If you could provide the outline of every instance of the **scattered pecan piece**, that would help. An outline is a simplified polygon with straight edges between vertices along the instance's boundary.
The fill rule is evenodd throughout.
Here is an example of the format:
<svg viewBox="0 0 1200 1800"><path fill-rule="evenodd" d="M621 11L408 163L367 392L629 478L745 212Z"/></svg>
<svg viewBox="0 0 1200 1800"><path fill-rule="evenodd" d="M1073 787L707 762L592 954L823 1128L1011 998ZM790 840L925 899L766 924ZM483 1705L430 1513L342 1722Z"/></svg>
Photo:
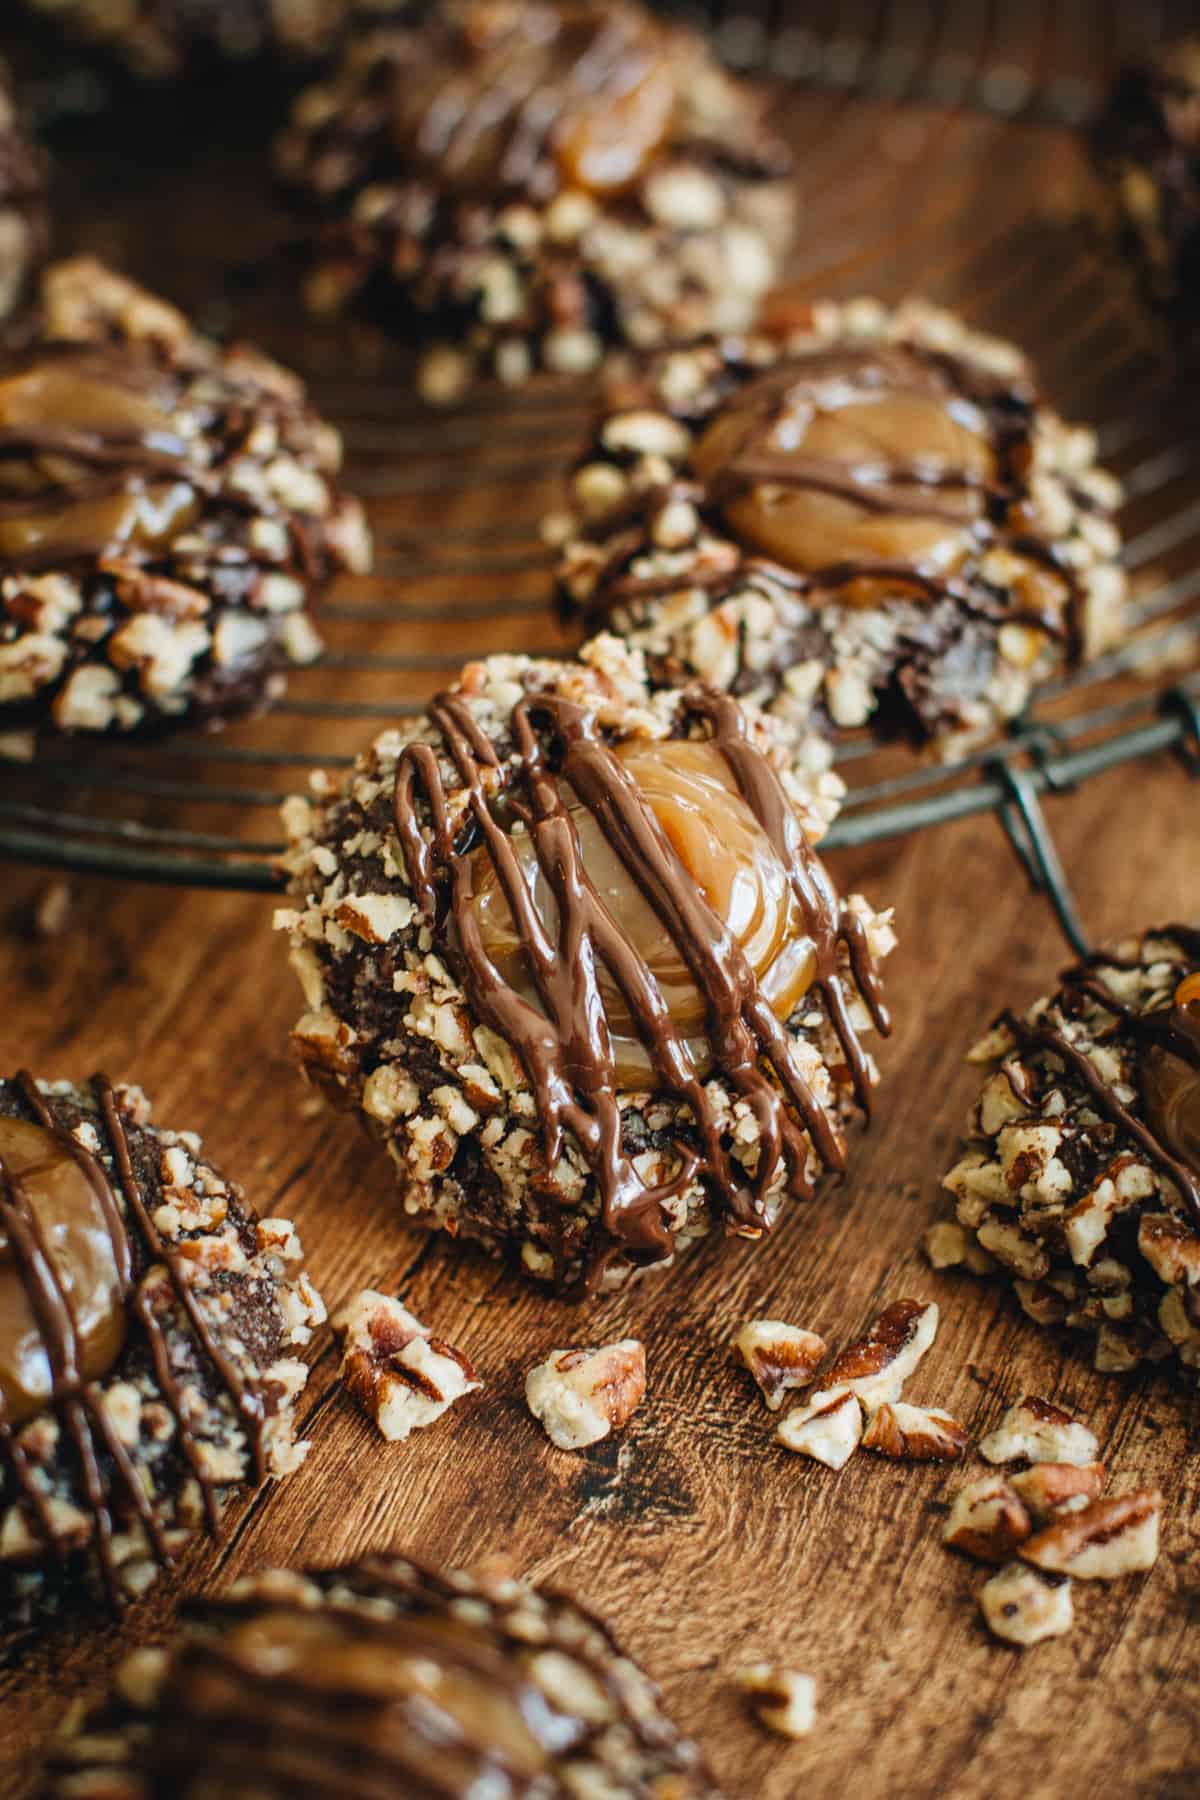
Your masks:
<svg viewBox="0 0 1200 1800"><path fill-rule="evenodd" d="M827 1353L826 1341L817 1334L773 1319L755 1319L743 1326L733 1341L734 1349L758 1385L769 1409L778 1411L787 1391L808 1386L816 1370Z"/></svg>
<svg viewBox="0 0 1200 1800"><path fill-rule="evenodd" d="M1067 1412L1038 1396L1025 1396L1006 1412L998 1427L980 1442L978 1454L991 1463L1008 1463L1016 1461L1064 1463L1079 1466L1094 1464L1098 1459L1098 1444L1095 1435Z"/></svg>
<svg viewBox="0 0 1200 1800"><path fill-rule="evenodd" d="M997 1637L1018 1646L1030 1646L1047 1638L1065 1634L1074 1623L1070 1583L1066 1581L1051 1582L1020 1563L1010 1563L989 1579L980 1592L979 1603L989 1630Z"/></svg>
<svg viewBox="0 0 1200 1800"><path fill-rule="evenodd" d="M847 1388L819 1392L808 1404L795 1408L780 1421L775 1435L788 1449L816 1460L833 1470L841 1470L857 1448L863 1434L863 1411L857 1396Z"/></svg>
<svg viewBox="0 0 1200 1800"><path fill-rule="evenodd" d="M1028 1540L1018 1552L1022 1560L1046 1572L1105 1581L1151 1568L1158 1555L1162 1496L1157 1490L1141 1490L1134 1493L1097 1500L1080 1511L1066 1512Z"/></svg>
<svg viewBox="0 0 1200 1800"><path fill-rule="evenodd" d="M894 1459L918 1461L952 1461L962 1456L967 1442L966 1430L945 1411L925 1408L898 1401L883 1404L871 1417L862 1440L863 1448Z"/></svg>
<svg viewBox="0 0 1200 1800"><path fill-rule="evenodd" d="M1025 1505L1010 1483L1002 1474L980 1477L968 1483L955 1495L943 1533L943 1540L948 1546L984 1562L1001 1564L1007 1562L1017 1548L1031 1535L1032 1525Z"/></svg>
<svg viewBox="0 0 1200 1800"><path fill-rule="evenodd" d="M468 1359L450 1345L438 1339L396 1300L374 1290L363 1290L331 1320L334 1330L345 1337L339 1375L343 1384L389 1442L404 1441L413 1429L430 1425L459 1398L483 1386Z"/></svg>
<svg viewBox="0 0 1200 1800"><path fill-rule="evenodd" d="M812 1676L770 1662L758 1662L742 1670L737 1677L738 1686L747 1697L758 1722L776 1734L790 1738L800 1738L812 1730L815 1720L815 1682Z"/></svg>
<svg viewBox="0 0 1200 1800"><path fill-rule="evenodd" d="M903 1387L934 1340L938 1323L938 1306L907 1298L890 1304L874 1322L865 1336L840 1353L823 1378L825 1390L846 1389L855 1394L869 1413L899 1398Z"/></svg>
<svg viewBox="0 0 1200 1800"><path fill-rule="evenodd" d="M1011 1485L1021 1497L1033 1517L1041 1522L1051 1518L1061 1507L1097 1499L1102 1491L1106 1473L1104 1465L1100 1462L1080 1465L1044 1462L1010 1476Z"/></svg>
<svg viewBox="0 0 1200 1800"><path fill-rule="evenodd" d="M555 1350L528 1373L525 1386L527 1404L553 1443L562 1450L576 1450L596 1442L625 1425L644 1395L646 1379L645 1346L638 1340L628 1339L607 1346Z"/></svg>

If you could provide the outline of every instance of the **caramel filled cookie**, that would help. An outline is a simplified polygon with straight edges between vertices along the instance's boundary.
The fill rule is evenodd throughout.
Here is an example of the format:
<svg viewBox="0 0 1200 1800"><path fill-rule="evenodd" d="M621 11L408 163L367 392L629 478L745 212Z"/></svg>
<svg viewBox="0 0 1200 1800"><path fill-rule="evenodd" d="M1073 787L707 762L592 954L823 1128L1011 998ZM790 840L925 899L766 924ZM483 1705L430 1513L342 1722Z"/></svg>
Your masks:
<svg viewBox="0 0 1200 1800"><path fill-rule="evenodd" d="M543 1800L720 1800L700 1753L662 1713L657 1689L594 1615L558 1593L509 1580L486 1580L428 1569L398 1555L378 1555L339 1569L303 1574L271 1570L239 1581L225 1597L191 1604L183 1631L167 1649L136 1652L118 1672L112 1698L58 1745L44 1792L61 1798L101 1792L109 1800L293 1800L294 1796L432 1797L535 1796Z"/></svg>
<svg viewBox="0 0 1200 1800"><path fill-rule="evenodd" d="M42 323L34 343L0 358L0 723L80 732L123 732L187 721L217 721L266 704L283 690L286 665L313 660L321 646L306 609L318 586L337 569L366 569L371 549L362 509L335 486L342 453L339 435L310 409L298 379L247 346L220 349L195 333L180 312L87 258L50 267L44 278Z"/></svg>
<svg viewBox="0 0 1200 1800"><path fill-rule="evenodd" d="M0 320L4 319L19 301L31 274L46 254L51 233L47 189L47 164L44 155L32 140L20 116L7 66L0 60Z"/></svg>
<svg viewBox="0 0 1200 1800"><path fill-rule="evenodd" d="M700 679L750 699L802 730L815 718L846 728L872 723L953 752L990 735L1024 706L1035 683L1111 645L1122 631L1125 584L1112 512L1120 496L1115 480L1096 466L1093 433L1068 426L1038 400L1026 360L1013 347L974 333L951 315L916 302L890 313L872 302L816 305L797 324L643 359L614 387L591 448L574 477L574 514L557 522L562 587L568 603L645 651L657 679Z"/></svg>
<svg viewBox="0 0 1200 1800"><path fill-rule="evenodd" d="M1200 336L1200 36L1177 42L1155 59L1123 70L1091 132L1091 153L1108 195L1109 222L1152 304L1166 314L1179 346L1194 351Z"/></svg>
<svg viewBox="0 0 1200 1800"><path fill-rule="evenodd" d="M153 1126L143 1093L96 1076L87 1086L40 1082L23 1073L0 1082L0 1613L10 1626L89 1594L117 1602L141 1592L199 1531L217 1531L224 1501L232 1490L297 1468L308 1446L294 1442L294 1408L308 1372L292 1353L325 1317L324 1306L299 1265L300 1246L289 1220L258 1220L239 1190L204 1160L197 1137Z"/></svg>
<svg viewBox="0 0 1200 1800"><path fill-rule="evenodd" d="M791 236L793 204L786 154L764 128L762 97L724 73L700 35L659 19L635 2L450 0L421 30L384 31L353 41L333 78L301 96L278 149L279 170L324 221L307 295L315 311L332 314L361 294L386 321L417 313L443 348L425 363L421 383L428 399L454 399L479 366L515 383L539 366L570 374L592 370L612 342L653 345L746 328Z"/></svg>
<svg viewBox="0 0 1200 1800"><path fill-rule="evenodd" d="M293 1036L305 1072L339 1103L359 1108L394 1157L409 1215L517 1257L526 1274L574 1293L668 1258L719 1220L740 1236L763 1236L789 1198L807 1199L820 1173L846 1167L845 1122L867 1104L876 1073L861 1034L888 1025L874 960L893 944L888 918L838 896L810 841L829 815L819 783L784 758L762 720L713 690L651 692L617 643L600 641L577 664L498 656L473 666L418 719L381 735L342 785L318 778L312 798L285 806L293 908L281 913L308 1009Z"/></svg>
<svg viewBox="0 0 1200 1800"><path fill-rule="evenodd" d="M1023 1310L1040 1325L1062 1325L1092 1336L1097 1369L1123 1372L1143 1360L1176 1359L1187 1372L1200 1368L1200 929L1169 926L1132 937L1065 972L1060 988L1022 1016L1005 1013L972 1053L972 1061L997 1065L971 1114L966 1152L945 1180L957 1203L958 1234L936 1226L936 1261L943 1266L966 1259L974 1267L996 1266L1013 1281Z"/></svg>

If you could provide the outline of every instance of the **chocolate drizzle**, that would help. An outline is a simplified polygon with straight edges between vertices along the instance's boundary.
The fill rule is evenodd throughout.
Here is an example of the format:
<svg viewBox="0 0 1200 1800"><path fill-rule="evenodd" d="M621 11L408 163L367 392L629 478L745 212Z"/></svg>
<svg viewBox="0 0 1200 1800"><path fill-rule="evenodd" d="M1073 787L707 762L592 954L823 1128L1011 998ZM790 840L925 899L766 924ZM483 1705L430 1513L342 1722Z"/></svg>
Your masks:
<svg viewBox="0 0 1200 1800"><path fill-rule="evenodd" d="M98 1198L109 1234L121 1301L142 1329L162 1398L174 1418L177 1443L203 1494L209 1530L215 1535L219 1527L218 1484L205 1470L203 1445L192 1422L184 1390L173 1370L169 1343L143 1276L151 1263L165 1265L174 1297L252 1441L257 1480L263 1480L265 1401L256 1383L248 1383L218 1343L203 1316L179 1254L163 1242L151 1218L133 1164L126 1129L112 1086L104 1074L93 1076L91 1086L117 1178L115 1190L101 1164L60 1120L27 1071L21 1071L5 1085L20 1097L31 1120L52 1136L60 1152L75 1161ZM114 1606L121 1598L113 1541L115 1501L136 1512L158 1562L167 1564L172 1556L152 1500L108 1413L99 1382L83 1380L76 1313L22 1182L0 1159L0 1222L44 1340L52 1378L50 1408L58 1418L75 1454L104 1584ZM59 1529L0 1389L0 1460L34 1531L61 1565L80 1547L77 1536Z"/></svg>
<svg viewBox="0 0 1200 1800"><path fill-rule="evenodd" d="M550 1169L559 1158L569 1131L581 1146L598 1185L604 1239L585 1277L591 1286L616 1254L653 1262L672 1254L672 1234L662 1206L698 1179L714 1194L737 1230L754 1236L766 1229L766 1199L784 1162L791 1191L809 1197L809 1144L826 1170L843 1172L846 1148L837 1122L812 1092L738 942L707 903L592 715L560 694L535 692L518 702L511 716L520 772L510 777L462 698L447 691L429 710L465 794L471 840L485 846L515 923L540 1005L533 1004L503 981L483 945L463 831L454 829L436 750L425 743L406 745L397 765L393 812L411 887L427 920L452 924L451 946L473 1015L513 1046L533 1088ZM890 1024L862 922L836 895L769 762L751 745L742 711L731 697L696 688L683 698L683 722L705 724L742 797L781 860L814 948L814 978L862 1108L869 1110L870 1072L851 1020L843 953L879 1030ZM749 1186L734 1172L718 1112L643 957L589 878L563 788L590 812L624 868L661 920L703 999L715 1070L753 1112L760 1131L760 1157ZM644 1181L624 1143L612 1041L596 975L602 963L620 992L661 1091L689 1108L698 1142L675 1138L679 1172L660 1186ZM553 937L534 905L509 835L493 810L500 795L525 827L557 909L558 931ZM428 810L430 836L422 829L421 802Z"/></svg>
<svg viewBox="0 0 1200 1800"><path fill-rule="evenodd" d="M1200 1229L1200 1177L1183 1162L1142 1117L1118 1097L1087 1055L1073 1045L1060 1029L1041 1021L1031 1024L1009 1013L1003 1020L1022 1049L1042 1049L1059 1058L1079 1078L1099 1111L1115 1126L1134 1140L1152 1163L1178 1188L1196 1226ZM1118 1019L1123 1029L1141 1046L1161 1048L1200 1071L1200 1008L1173 1004L1144 1011L1118 998L1098 972L1104 968L1135 968L1141 965L1098 953L1062 973L1064 994L1085 994ZM1200 964L1200 930L1172 925L1156 935L1178 944L1193 961Z"/></svg>
<svg viewBox="0 0 1200 1800"><path fill-rule="evenodd" d="M1083 652L1083 593L1078 574L1053 541L1031 530L1025 506L1036 398L1025 382L1001 380L966 359L912 345L835 346L784 362L757 376L734 360L722 407L732 401L752 414L753 426L734 450L705 481L683 478L665 488L653 489L586 528L585 536L604 537L629 516L641 523L617 539L588 602L593 618L605 620L624 602L692 586L705 588L715 605L756 574L821 597L835 596L857 582L878 582L915 589L928 599L949 599L967 613L1029 624L1064 643L1073 661ZM921 559L857 558L795 570L744 549L709 569L642 578L628 574L628 564L646 549L645 523L670 499L683 498L695 502L720 536L729 535L723 509L760 486L826 495L868 514L908 521L945 521L978 556L997 546L1038 565L1062 585L1066 605L1061 617L1054 606L1000 609L986 584L926 565ZM932 399L945 407L949 419L989 443L996 465L994 476L932 460L848 459L776 448L771 440L789 409L819 404L822 391L835 392L841 403L890 395ZM976 517L963 503L977 502ZM718 407L706 423L722 418Z"/></svg>

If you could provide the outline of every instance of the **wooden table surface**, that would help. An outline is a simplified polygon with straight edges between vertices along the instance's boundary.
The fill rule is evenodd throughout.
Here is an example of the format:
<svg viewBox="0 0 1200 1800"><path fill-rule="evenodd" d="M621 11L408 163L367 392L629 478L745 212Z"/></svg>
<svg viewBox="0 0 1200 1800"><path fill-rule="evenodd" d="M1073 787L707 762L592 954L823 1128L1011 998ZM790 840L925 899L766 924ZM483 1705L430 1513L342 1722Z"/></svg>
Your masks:
<svg viewBox="0 0 1200 1800"><path fill-rule="evenodd" d="M317 1109L290 1064L286 1038L299 1004L265 897L73 879L70 930L44 941L29 926L46 873L0 865L1 1064L79 1078L98 1068L145 1085L161 1121L194 1128L263 1213L293 1215L330 1308L368 1283L393 1292L472 1357L487 1387L405 1446L386 1446L334 1385L335 1353L322 1335L304 1413L313 1452L295 1478L234 1508L224 1543L200 1547L121 1622L47 1638L0 1671L0 1790L29 1793L39 1748L69 1699L98 1690L125 1648L166 1632L179 1595L270 1563L328 1562L392 1544L464 1566L502 1558L514 1571L566 1585L612 1620L734 1797L942 1795L1191 1794L1200 1789L1200 1580L1194 1553L1196 1404L1163 1376L1100 1377L1067 1344L1035 1330L998 1287L926 1266L918 1248L977 1081L962 1055L994 1009L1039 993L1065 959L1048 907L1031 896L997 824L987 816L833 857L839 883L895 908L902 943L887 972L897 1030L880 1055L885 1080L872 1133L855 1144L852 1171L757 1248L713 1237L671 1271L578 1311L542 1298L481 1257L405 1227L384 1161L347 1119ZM1159 1484L1167 1499L1163 1552L1153 1572L1110 1588L1079 1584L1073 1633L1023 1654L988 1640L974 1599L984 1574L940 1547L941 1511L962 1474L859 1456L839 1476L788 1454L727 1345L747 1316L776 1314L845 1343L889 1300L909 1293L938 1300L943 1324L911 1397L951 1410L976 1440L1022 1392L1044 1393L1092 1423L1118 1485ZM795 104L815 162L864 170L834 202L816 177L796 278L810 291L923 288L1046 348L1054 393L1088 417L1116 417L1149 355L1135 316L1101 287L1096 264L1034 209L1075 166L1064 135L979 117L816 96ZM1168 759L1113 772L1046 807L1092 937L1199 910L1198 788ZM105 249L185 298L204 299L218 258L249 257L279 222L211 201L210 178L175 162L134 171L87 128L72 134L62 156L66 241ZM566 641L534 596L544 576L472 579L473 623L421 617L343 627L335 647L393 651L404 663L382 681L344 668L306 674L294 693L411 697L466 650ZM523 1372L550 1347L632 1335L647 1343L648 1395L624 1434L574 1456L554 1451L523 1408ZM465 485L448 477L443 492L402 499L375 482L375 523L392 541L385 568L357 594L454 595L451 571L405 581L403 544L480 530L518 544L548 497L540 480ZM750 1723L730 1681L740 1663L775 1655L818 1678L817 1730L792 1746ZM354 749L371 727L291 712L226 739L321 754ZM537 429L537 404L472 417L462 454L487 459L497 433ZM352 471L370 469L387 390L351 424ZM291 303L253 297L256 329L285 348L294 338ZM323 342L312 359L346 387L351 352ZM954 179L930 184L932 149ZM145 818L186 816L155 801ZM867 160L884 144L887 179Z"/></svg>

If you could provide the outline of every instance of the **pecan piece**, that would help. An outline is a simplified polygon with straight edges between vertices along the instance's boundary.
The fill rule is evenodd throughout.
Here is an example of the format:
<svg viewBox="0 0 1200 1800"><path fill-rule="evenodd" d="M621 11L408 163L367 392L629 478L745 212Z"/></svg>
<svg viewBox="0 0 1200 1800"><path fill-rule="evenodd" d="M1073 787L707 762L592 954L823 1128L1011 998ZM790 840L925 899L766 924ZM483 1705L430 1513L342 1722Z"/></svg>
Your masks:
<svg viewBox="0 0 1200 1800"><path fill-rule="evenodd" d="M1069 1581L1051 1582L1020 1563L1010 1563L987 1581L979 1594L979 1602L986 1624L994 1636L1021 1647L1032 1645L1047 1638L1065 1634L1073 1625L1073 1608Z"/></svg>
<svg viewBox="0 0 1200 1800"><path fill-rule="evenodd" d="M556 1447L565 1450L578 1450L602 1439L625 1424L644 1396L646 1377L645 1346L638 1340L628 1339L607 1346L555 1350L528 1373L525 1386L527 1405Z"/></svg>
<svg viewBox="0 0 1200 1800"><path fill-rule="evenodd" d="M339 1379L389 1442L405 1441L413 1429L430 1425L459 1398L483 1386L469 1361L458 1350L438 1339L396 1300L374 1290L363 1290L331 1320L333 1329L344 1337Z"/></svg>
<svg viewBox="0 0 1200 1800"><path fill-rule="evenodd" d="M733 1347L761 1390L768 1408L778 1411L788 1390L807 1387L827 1352L826 1341L817 1334L773 1319L755 1319L743 1326L733 1341Z"/></svg>
<svg viewBox="0 0 1200 1800"><path fill-rule="evenodd" d="M742 1670L737 1677L738 1686L747 1697L758 1722L776 1734L794 1739L809 1734L815 1722L815 1682L812 1676L770 1662L758 1662Z"/></svg>
<svg viewBox="0 0 1200 1800"><path fill-rule="evenodd" d="M1046 1572L1106 1581L1149 1569L1157 1559L1163 1498L1158 1490L1141 1490L1134 1493L1097 1500L1082 1510L1064 1513L1027 1541L1020 1550L1020 1559Z"/></svg>
<svg viewBox="0 0 1200 1800"><path fill-rule="evenodd" d="M920 1461L947 1461L959 1459L966 1448L967 1436L965 1429L945 1411L925 1408L897 1401L883 1404L871 1417L862 1440L862 1447L893 1459Z"/></svg>
<svg viewBox="0 0 1200 1800"><path fill-rule="evenodd" d="M1102 1491L1106 1472L1103 1463L1077 1465L1045 1462L1035 1464L1027 1470L1010 1476L1012 1486L1021 1497L1033 1517L1040 1522L1047 1520L1063 1507L1097 1499Z"/></svg>
<svg viewBox="0 0 1200 1800"><path fill-rule="evenodd" d="M1032 1526L1028 1512L1020 1497L1002 1474L982 1476L967 1483L954 1497L943 1533L943 1543L980 1561L999 1564L1005 1563L1021 1543L1031 1536Z"/></svg>
<svg viewBox="0 0 1200 1800"><path fill-rule="evenodd" d="M775 1435L788 1449L816 1460L833 1470L841 1470L858 1447L863 1431L863 1411L857 1396L847 1388L819 1392L807 1405L795 1408L780 1421Z"/></svg>
<svg viewBox="0 0 1200 1800"><path fill-rule="evenodd" d="M840 1353L824 1377L826 1390L844 1389L854 1393L869 1412L898 1399L905 1384L934 1340L938 1323L937 1305L906 1298L889 1305L874 1322L865 1336Z"/></svg>
<svg viewBox="0 0 1200 1800"><path fill-rule="evenodd" d="M979 1443L979 1454L991 1463L1008 1463L1016 1461L1065 1463L1080 1466L1096 1463L1098 1459L1098 1444L1094 1434L1068 1413L1039 1396L1025 1396L1006 1412L999 1425Z"/></svg>

